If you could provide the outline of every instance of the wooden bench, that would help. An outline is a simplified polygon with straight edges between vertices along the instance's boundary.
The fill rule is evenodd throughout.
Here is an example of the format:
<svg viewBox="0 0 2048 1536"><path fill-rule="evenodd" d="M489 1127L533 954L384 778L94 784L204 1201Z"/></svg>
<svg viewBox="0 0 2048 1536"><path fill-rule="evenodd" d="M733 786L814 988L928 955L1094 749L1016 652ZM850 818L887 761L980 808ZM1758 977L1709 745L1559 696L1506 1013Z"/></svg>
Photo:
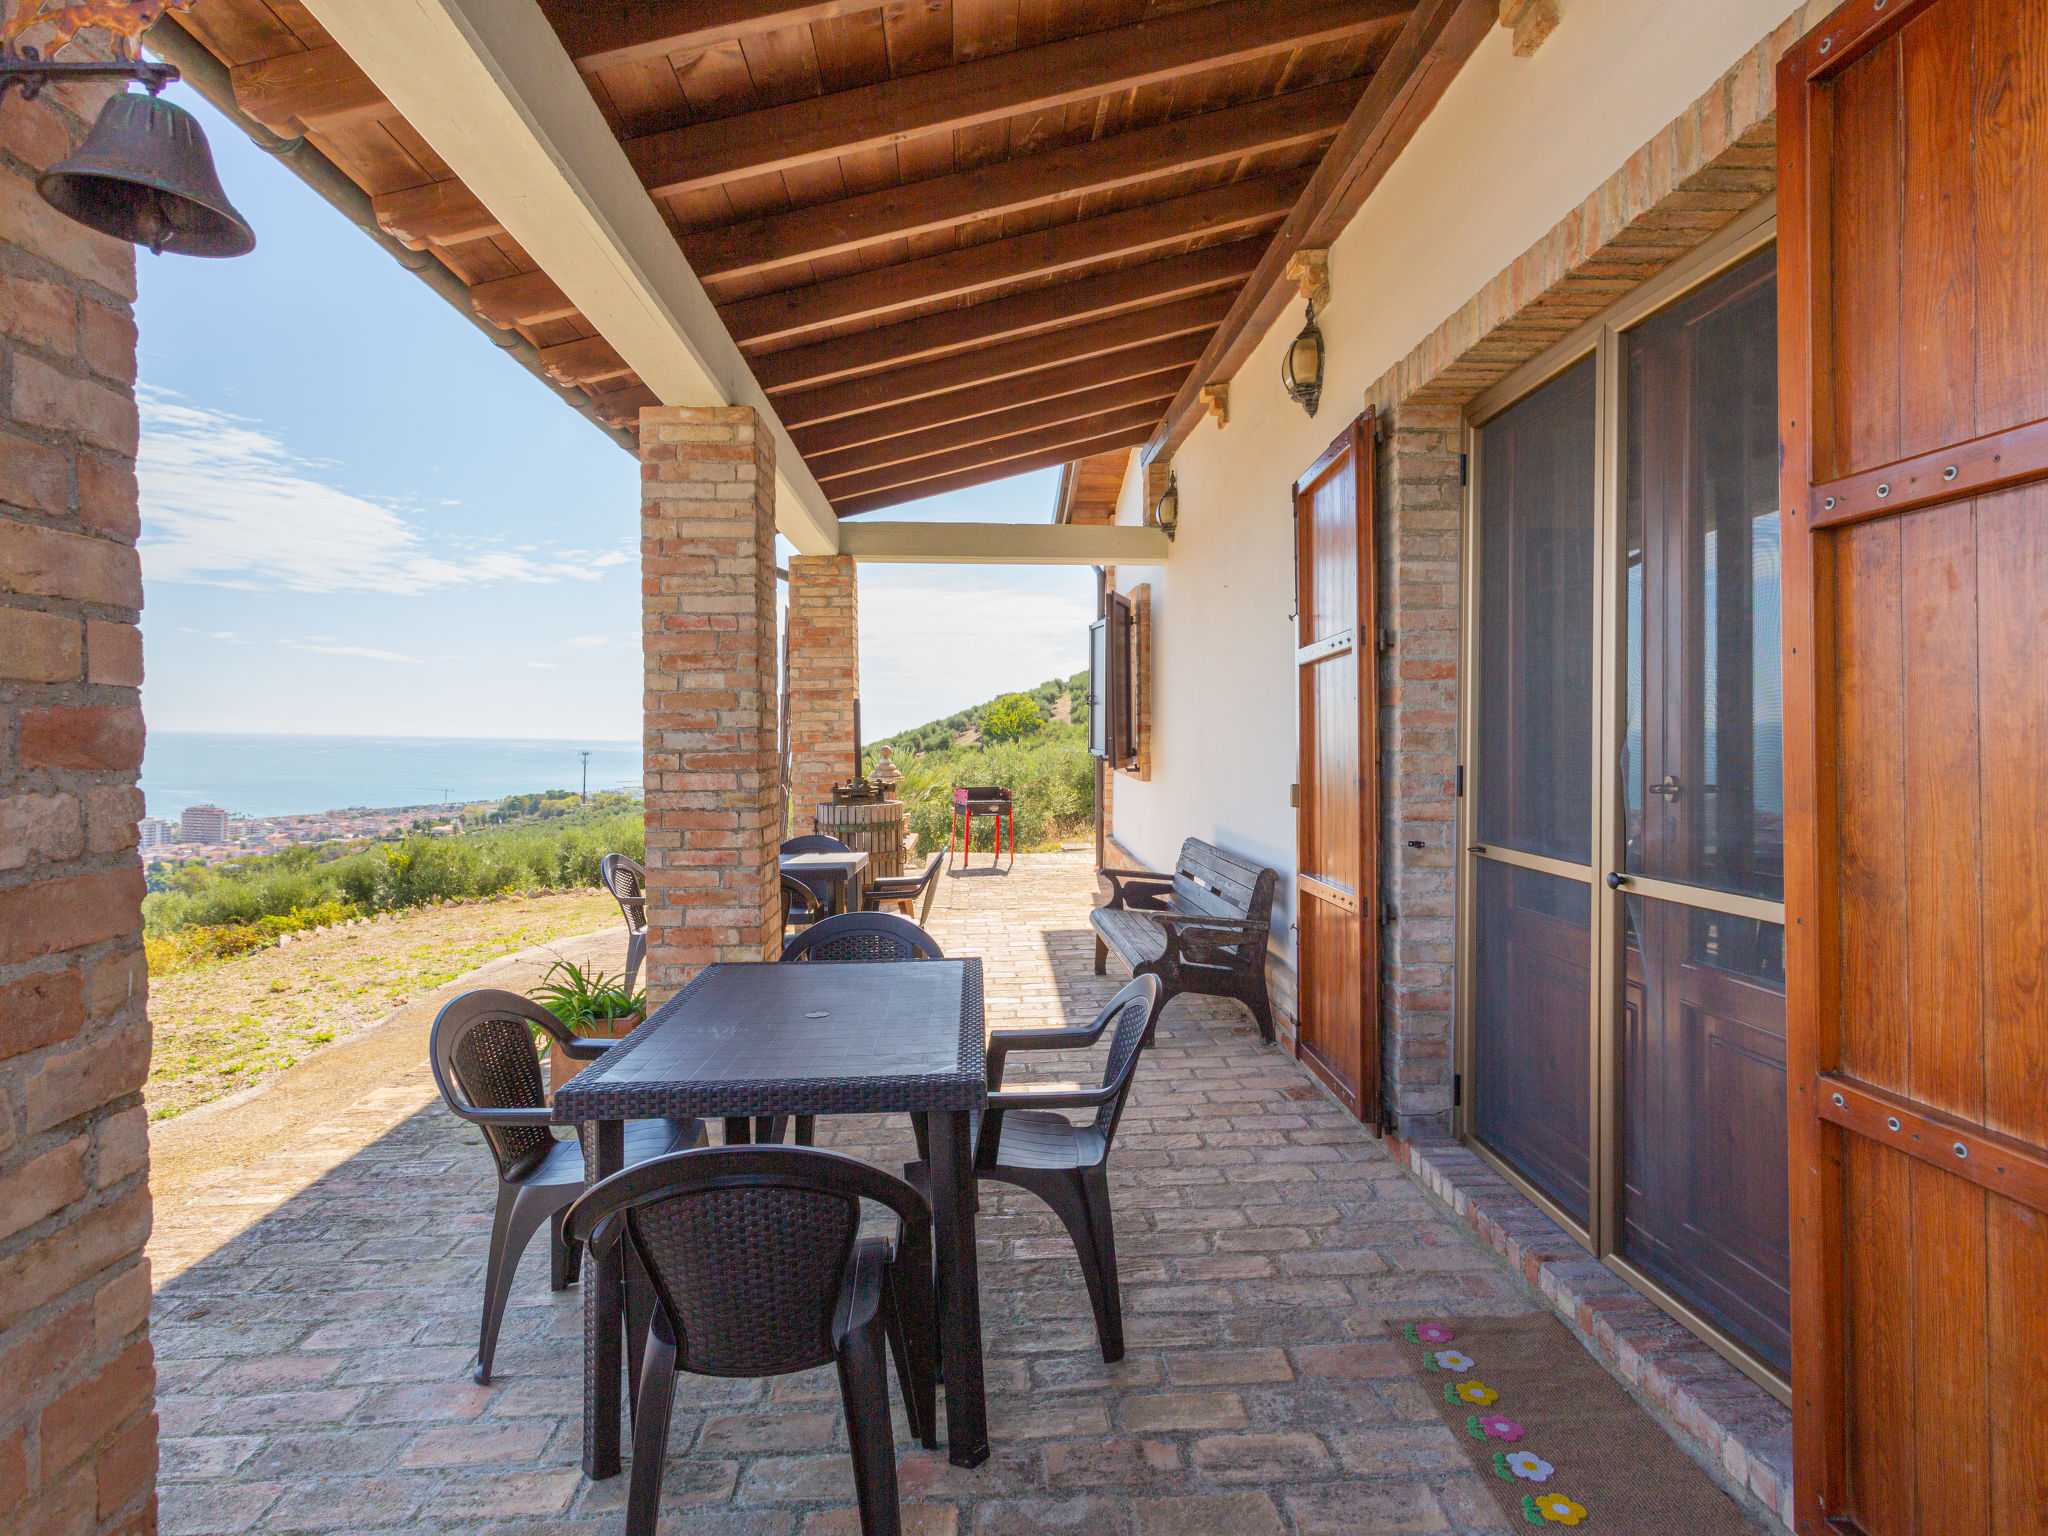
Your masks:
<svg viewBox="0 0 2048 1536"><path fill-rule="evenodd" d="M1235 998L1250 1009L1266 1042L1276 1040L1264 967L1278 872L1236 857L1200 840L1185 841L1173 874L1114 869L1100 871L1114 886L1110 902L1090 913L1096 936L1095 973L1104 974L1108 952L1113 948L1134 973L1158 975L1162 985L1159 1012L1174 995L1184 992Z"/></svg>

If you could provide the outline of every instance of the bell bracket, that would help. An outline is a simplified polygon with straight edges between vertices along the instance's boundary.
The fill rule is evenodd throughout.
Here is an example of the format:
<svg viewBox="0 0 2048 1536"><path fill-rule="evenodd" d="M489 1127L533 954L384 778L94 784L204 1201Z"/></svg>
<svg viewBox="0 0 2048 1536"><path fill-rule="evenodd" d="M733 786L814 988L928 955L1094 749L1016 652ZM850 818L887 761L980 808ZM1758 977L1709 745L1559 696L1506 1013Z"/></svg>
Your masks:
<svg viewBox="0 0 2048 1536"><path fill-rule="evenodd" d="M24 100L34 100L45 85L100 80L139 81L154 95L181 78L178 68L168 63L148 60L73 61L43 60L34 47L0 49L0 101L10 89L19 89Z"/></svg>

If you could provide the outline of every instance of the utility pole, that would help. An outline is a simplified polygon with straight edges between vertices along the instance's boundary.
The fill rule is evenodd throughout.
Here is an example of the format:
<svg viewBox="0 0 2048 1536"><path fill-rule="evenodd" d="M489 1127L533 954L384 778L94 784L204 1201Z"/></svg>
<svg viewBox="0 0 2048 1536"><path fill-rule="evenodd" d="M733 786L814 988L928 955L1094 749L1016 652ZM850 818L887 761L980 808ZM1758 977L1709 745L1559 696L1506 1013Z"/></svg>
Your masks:
<svg viewBox="0 0 2048 1536"><path fill-rule="evenodd" d="M591 754L590 750L583 750L580 754L582 761L582 790L581 799L582 803L587 805L588 793L588 761Z"/></svg>

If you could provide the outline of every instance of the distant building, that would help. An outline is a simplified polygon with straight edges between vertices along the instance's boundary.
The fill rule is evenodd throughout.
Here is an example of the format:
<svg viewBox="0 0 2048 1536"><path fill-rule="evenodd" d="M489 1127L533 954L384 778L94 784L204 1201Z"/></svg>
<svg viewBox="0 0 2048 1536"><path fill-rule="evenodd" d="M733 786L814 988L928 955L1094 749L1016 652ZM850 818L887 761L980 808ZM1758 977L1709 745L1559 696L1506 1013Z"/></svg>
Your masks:
<svg viewBox="0 0 2048 1536"><path fill-rule="evenodd" d="M217 806L201 804L186 808L181 815L179 841L187 843L218 844L227 842L229 816L227 811Z"/></svg>
<svg viewBox="0 0 2048 1536"><path fill-rule="evenodd" d="M138 821L139 847L144 851L171 843L173 839L170 823L162 818L145 816Z"/></svg>

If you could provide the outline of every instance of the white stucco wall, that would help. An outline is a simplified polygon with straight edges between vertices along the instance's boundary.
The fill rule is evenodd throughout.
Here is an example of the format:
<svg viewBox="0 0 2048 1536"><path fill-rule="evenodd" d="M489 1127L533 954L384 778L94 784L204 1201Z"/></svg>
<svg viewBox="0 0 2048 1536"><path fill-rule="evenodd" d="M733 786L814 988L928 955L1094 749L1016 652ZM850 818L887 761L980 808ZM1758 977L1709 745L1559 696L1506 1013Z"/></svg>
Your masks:
<svg viewBox="0 0 2048 1536"><path fill-rule="evenodd" d="M1548 231L1793 12L1786 0L1563 0L1563 21L1532 59L1516 59L1504 28L1490 34L1331 251L1333 299L1319 317L1328 357L1321 411L1313 420L1281 393L1280 353L1302 322L1294 305L1231 382L1229 426L1203 421L1175 455L1181 528L1166 567L1117 569L1118 588L1152 583L1154 738L1151 781L1118 775L1113 815L1117 839L1148 864L1169 866L1185 836L1199 836L1292 875L1296 822L1287 794L1296 774L1290 486L1362 406L1365 391L1455 310ZM1142 519L1136 456L1118 513L1120 522Z"/></svg>

